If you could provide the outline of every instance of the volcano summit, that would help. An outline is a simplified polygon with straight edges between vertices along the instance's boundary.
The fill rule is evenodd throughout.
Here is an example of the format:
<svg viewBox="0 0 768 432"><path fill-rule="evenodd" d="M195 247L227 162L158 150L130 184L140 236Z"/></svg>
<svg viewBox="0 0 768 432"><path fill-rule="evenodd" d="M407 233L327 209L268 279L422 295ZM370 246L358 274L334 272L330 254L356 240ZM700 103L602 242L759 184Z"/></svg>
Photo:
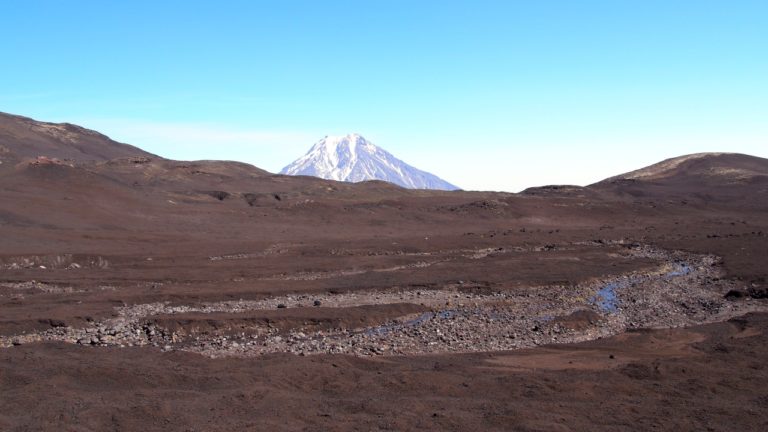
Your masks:
<svg viewBox="0 0 768 432"><path fill-rule="evenodd" d="M358 134L349 134L344 136L327 136L319 141L303 156L284 168L280 173L290 175L302 175L313 176L331 180L351 182L358 182L370 180L380 180L390 182L406 188L415 189L458 190L459 188L430 173L417 169L398 159L388 152L373 144Z"/></svg>

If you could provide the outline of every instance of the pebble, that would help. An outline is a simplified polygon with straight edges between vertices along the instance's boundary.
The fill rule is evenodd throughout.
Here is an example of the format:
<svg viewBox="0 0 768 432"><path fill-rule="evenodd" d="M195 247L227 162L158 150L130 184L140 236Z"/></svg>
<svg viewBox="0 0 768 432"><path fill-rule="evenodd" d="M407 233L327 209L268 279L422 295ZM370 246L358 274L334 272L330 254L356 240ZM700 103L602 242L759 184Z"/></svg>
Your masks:
<svg viewBox="0 0 768 432"><path fill-rule="evenodd" d="M755 308L754 303L725 301L721 293L732 289L737 282L721 279L716 257L664 251L645 246L630 252L636 257L668 261L669 265L649 274L629 274L577 286L548 286L481 294L456 292L456 286L433 290L405 291L347 292L314 296L313 306L348 307L366 304L421 303L441 313L417 314L367 329L337 329L322 331L297 330L285 334L267 325L250 335L240 333L229 342L226 336L172 334L166 330L144 323L147 316L192 312L240 312L307 305L307 295L284 296L255 301L240 300L184 306L169 306L166 302L117 307L117 317L93 323L85 329L58 327L23 337L0 337L0 347L35 340L59 340L86 345L140 346L153 345L171 349L171 342L178 348L210 355L256 355L275 352L288 352L296 354L339 353L365 356L449 352L500 351L556 342L561 343L595 339L622 332L628 327L673 327L693 324L737 314L745 308ZM621 305L614 314L603 312L588 300L600 287L623 280L616 292ZM601 316L577 332L551 318L566 316L578 309L590 309ZM674 267L674 259L688 263L694 271L683 276L665 277ZM455 299L463 297L467 302L456 304Z"/></svg>

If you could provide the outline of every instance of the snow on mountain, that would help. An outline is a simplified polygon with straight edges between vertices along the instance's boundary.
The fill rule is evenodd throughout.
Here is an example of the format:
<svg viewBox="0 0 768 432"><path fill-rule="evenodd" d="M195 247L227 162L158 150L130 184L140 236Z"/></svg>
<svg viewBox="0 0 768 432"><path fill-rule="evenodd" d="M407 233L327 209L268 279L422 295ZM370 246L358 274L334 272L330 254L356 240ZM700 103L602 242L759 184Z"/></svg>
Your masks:
<svg viewBox="0 0 768 432"><path fill-rule="evenodd" d="M406 188L419 189L458 190L459 188L429 173L417 169L396 158L391 154L371 143L358 134L350 134L345 136L327 136L319 141L303 156L284 168L280 173L290 175L304 175L339 181L356 182L371 180L381 180L393 183Z"/></svg>

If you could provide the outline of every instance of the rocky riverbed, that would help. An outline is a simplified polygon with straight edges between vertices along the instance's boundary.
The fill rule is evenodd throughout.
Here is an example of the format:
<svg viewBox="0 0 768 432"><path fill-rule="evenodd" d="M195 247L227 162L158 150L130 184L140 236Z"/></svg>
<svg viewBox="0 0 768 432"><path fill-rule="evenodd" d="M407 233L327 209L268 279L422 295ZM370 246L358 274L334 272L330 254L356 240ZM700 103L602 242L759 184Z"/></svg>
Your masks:
<svg viewBox="0 0 768 432"><path fill-rule="evenodd" d="M636 244L626 246L624 259L651 258L663 263L651 272L638 272L572 285L535 286L522 289L492 291L463 281L430 290L407 290L397 289L360 292L288 295L248 301L244 300L183 305L164 303L140 304L116 308L117 317L93 323L85 328L58 326L45 331L0 338L0 346L9 346L44 340L57 340L89 346L155 346L164 350L187 350L210 356L249 356L280 352L288 352L303 355L322 353L354 354L363 356L453 352L498 351L556 343L566 343L602 338L633 328L679 327L721 320L751 311L768 310L768 301L753 299L734 301L726 299L726 294L739 288L737 282L722 279L718 258L711 255L697 255ZM205 331L182 325L169 328L154 318L179 316L183 314L226 314L234 319L247 312L319 308L345 309L369 305L389 305L412 304L422 306L426 311L395 317L374 326L347 325L319 330L297 324L287 328L272 325L269 321L250 325L247 332L227 327L226 322Z"/></svg>

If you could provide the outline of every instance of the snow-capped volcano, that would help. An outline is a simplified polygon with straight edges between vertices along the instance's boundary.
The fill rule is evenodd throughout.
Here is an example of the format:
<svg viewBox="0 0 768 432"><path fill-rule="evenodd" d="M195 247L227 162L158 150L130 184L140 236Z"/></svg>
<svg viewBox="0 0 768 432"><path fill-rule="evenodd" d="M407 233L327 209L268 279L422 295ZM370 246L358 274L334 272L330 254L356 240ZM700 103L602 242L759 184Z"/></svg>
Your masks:
<svg viewBox="0 0 768 432"><path fill-rule="evenodd" d="M327 136L314 144L307 154L285 167L280 173L290 175L304 175L339 181L356 182L371 180L381 180L393 183L406 188L419 189L457 190L459 188L429 173L417 169L396 158L391 154L371 143L358 134L350 134L345 136Z"/></svg>

